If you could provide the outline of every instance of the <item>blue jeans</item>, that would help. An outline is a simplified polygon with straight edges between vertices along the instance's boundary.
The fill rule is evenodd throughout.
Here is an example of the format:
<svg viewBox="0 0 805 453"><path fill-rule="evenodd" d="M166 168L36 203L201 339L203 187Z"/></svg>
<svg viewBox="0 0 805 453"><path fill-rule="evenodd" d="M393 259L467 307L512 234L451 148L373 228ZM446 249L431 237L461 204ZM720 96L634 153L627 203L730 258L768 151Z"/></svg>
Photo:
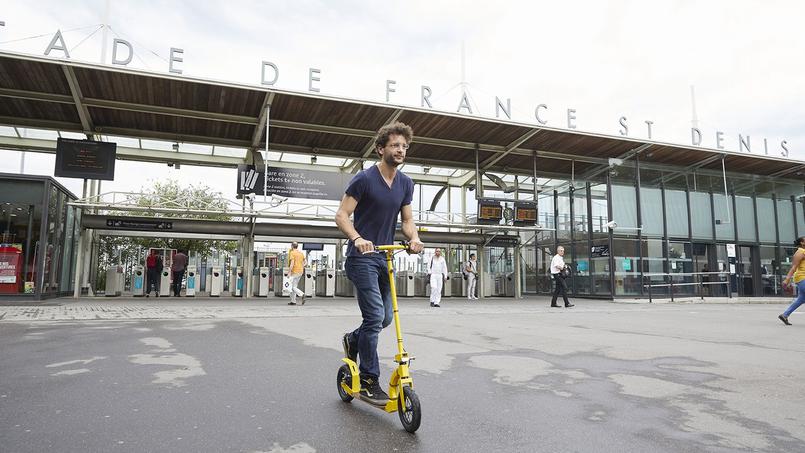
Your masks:
<svg viewBox="0 0 805 453"><path fill-rule="evenodd" d="M381 330L389 325L393 319L393 311L387 265L383 254L376 257L348 257L345 264L346 275L354 285L363 320L361 325L351 334L351 343L357 343L359 356L359 370L362 377L372 377L376 379L379 377L379 363L377 353L378 336Z"/></svg>
<svg viewBox="0 0 805 453"><path fill-rule="evenodd" d="M805 302L805 279L796 284L798 292L797 297L785 311L783 314L787 317L791 315L797 308Z"/></svg>

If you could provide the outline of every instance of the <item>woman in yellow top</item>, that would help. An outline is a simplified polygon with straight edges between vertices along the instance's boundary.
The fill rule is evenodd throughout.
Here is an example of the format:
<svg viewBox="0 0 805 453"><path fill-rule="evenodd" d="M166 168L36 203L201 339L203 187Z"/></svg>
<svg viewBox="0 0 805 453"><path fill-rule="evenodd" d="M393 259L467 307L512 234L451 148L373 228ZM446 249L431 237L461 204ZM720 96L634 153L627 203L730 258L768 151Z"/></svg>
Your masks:
<svg viewBox="0 0 805 453"><path fill-rule="evenodd" d="M783 283L784 287L789 285L793 275L793 281L797 288L797 297L785 311L777 317L785 324L791 325L788 318L797 308L805 302L805 258L805 236L797 238L795 244L798 248L794 256L792 265Z"/></svg>

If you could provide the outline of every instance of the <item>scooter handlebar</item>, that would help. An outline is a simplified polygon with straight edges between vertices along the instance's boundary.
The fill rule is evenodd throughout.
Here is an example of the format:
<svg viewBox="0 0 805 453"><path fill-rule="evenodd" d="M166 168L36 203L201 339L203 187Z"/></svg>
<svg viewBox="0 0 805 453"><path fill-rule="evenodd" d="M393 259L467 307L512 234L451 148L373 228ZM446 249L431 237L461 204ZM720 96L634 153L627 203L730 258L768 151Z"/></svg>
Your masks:
<svg viewBox="0 0 805 453"><path fill-rule="evenodd" d="M404 242L400 244L387 245L375 246L375 249L379 251L389 251L402 250L406 250L410 247L409 246L407 242Z"/></svg>

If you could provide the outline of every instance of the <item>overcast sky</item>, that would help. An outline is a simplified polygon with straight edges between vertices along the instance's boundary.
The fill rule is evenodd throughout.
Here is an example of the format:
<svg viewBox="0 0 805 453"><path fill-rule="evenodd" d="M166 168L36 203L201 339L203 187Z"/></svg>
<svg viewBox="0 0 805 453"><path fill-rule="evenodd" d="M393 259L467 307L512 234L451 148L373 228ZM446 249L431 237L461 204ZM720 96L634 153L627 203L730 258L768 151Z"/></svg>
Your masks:
<svg viewBox="0 0 805 453"><path fill-rule="evenodd" d="M397 92L391 95L391 103L418 107L420 85L431 86L435 109L456 112L460 99L462 41L466 49L466 76L476 115L495 117L495 97L511 99L513 120L535 124L534 108L547 103L548 126L567 128L567 108L576 109L578 130L618 136L620 115L628 117L630 137L647 138L645 120L653 121L652 139L689 145L692 114L690 88L694 84L702 146L716 147L716 131L723 131L725 148L738 151L738 134L751 136L753 151L762 152L762 138L768 139L770 154L779 152L779 142L787 139L792 158L805 159L805 26L805 1L605 1L544 2L534 1L464 2L430 1L385 2L375 1L228 1L112 1L109 22L114 32L133 43L137 55L129 66L167 73L169 48L184 48L183 75L260 85L260 61L268 60L279 66L278 88L307 91L309 68L321 69L321 94L385 102L385 80L395 79ZM0 50L42 55L57 28L65 31L64 38L74 60L100 62L101 32L83 41L103 20L105 1L3 1L0 10ZM233 198L235 171L184 166L178 171L164 165L118 162L117 181L104 183L104 190L136 190L150 178L174 177L193 182L204 181ZM27 153L24 172L52 175L54 156ZM20 172L20 154L1 150L0 172ZM80 180L61 179L65 185L80 196Z"/></svg>

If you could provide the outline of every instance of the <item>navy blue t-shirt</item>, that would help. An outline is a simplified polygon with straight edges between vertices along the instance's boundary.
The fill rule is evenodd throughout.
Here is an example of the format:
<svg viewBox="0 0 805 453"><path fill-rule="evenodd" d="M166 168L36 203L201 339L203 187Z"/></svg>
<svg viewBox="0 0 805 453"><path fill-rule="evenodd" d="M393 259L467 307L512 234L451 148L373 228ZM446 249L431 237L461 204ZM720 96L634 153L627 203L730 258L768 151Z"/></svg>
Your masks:
<svg viewBox="0 0 805 453"><path fill-rule="evenodd" d="M410 205L413 197L414 184L410 177L397 170L391 187L389 187L380 172L378 167L375 165L354 175L344 192L358 201L354 214L354 226L360 236L376 245L386 245L393 244L395 229L399 214L403 206ZM347 252L347 256L361 256L360 252L349 240Z"/></svg>

